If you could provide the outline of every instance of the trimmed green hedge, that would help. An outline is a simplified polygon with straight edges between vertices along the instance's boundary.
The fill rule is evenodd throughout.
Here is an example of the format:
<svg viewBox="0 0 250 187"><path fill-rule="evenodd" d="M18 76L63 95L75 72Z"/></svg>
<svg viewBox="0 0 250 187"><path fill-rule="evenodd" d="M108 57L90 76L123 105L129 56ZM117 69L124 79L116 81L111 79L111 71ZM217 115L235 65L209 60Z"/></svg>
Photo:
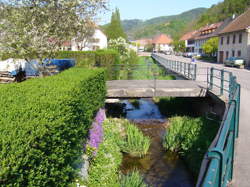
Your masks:
<svg viewBox="0 0 250 187"><path fill-rule="evenodd" d="M89 127L96 111L103 106L106 92L105 83L105 74L104 70L100 69L89 70L80 68L73 68L58 75L46 78L29 80L19 84L1 85L0 98L0 186L65 186L72 181L75 172L72 166L73 162L78 158L82 151Z"/></svg>
<svg viewBox="0 0 250 187"><path fill-rule="evenodd" d="M114 70L114 65L119 64L120 64L120 57L119 53L113 50L99 50L97 51L61 51L57 54L56 58L63 59L67 58L71 58L76 60L76 66L81 67L103 67L107 69L107 77L109 80L117 78L119 74L119 70L115 71Z"/></svg>

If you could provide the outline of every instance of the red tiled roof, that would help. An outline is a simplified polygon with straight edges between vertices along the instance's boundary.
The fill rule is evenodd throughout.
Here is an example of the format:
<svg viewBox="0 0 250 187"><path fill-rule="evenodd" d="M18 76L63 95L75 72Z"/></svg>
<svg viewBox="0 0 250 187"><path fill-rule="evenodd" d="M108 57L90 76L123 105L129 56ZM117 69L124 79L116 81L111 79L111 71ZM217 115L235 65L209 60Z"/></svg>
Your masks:
<svg viewBox="0 0 250 187"><path fill-rule="evenodd" d="M157 36L153 39L152 43L155 44L170 44L173 40L171 38L164 34L161 34Z"/></svg>
<svg viewBox="0 0 250 187"><path fill-rule="evenodd" d="M220 32L219 34L227 33L232 32L238 31L246 29L250 27L250 7L246 12L242 14L235 19Z"/></svg>
<svg viewBox="0 0 250 187"><path fill-rule="evenodd" d="M224 22L217 22L219 23L214 23L203 27L199 29L197 33L196 33L194 38L197 40L200 39L204 39L214 37L217 35L218 35L218 33L223 25L224 25ZM209 33L203 34L201 33L205 33L203 32L207 32ZM210 32L208 32L209 30Z"/></svg>
<svg viewBox="0 0 250 187"><path fill-rule="evenodd" d="M184 40L182 41L187 40L188 40L194 37L194 35L198 32L196 31L192 31L190 32L189 32L183 35L180 39L180 40Z"/></svg>

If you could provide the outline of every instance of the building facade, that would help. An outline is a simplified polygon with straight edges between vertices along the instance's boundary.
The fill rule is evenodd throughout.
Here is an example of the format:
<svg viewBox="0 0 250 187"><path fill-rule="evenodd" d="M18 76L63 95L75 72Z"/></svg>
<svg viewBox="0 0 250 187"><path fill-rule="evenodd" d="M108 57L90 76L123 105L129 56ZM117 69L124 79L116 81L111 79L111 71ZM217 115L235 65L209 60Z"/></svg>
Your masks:
<svg viewBox="0 0 250 187"><path fill-rule="evenodd" d="M203 55L205 54L202 48L203 45L211 38L216 37L223 24L223 22L218 22L220 23L216 23L200 28L197 32L195 38L194 36L195 41L194 48L194 52L199 54Z"/></svg>
<svg viewBox="0 0 250 187"><path fill-rule="evenodd" d="M231 57L238 57L244 59L245 63L246 66L250 66L250 9L248 9L245 13L236 18L226 27L219 33L219 40L218 54L219 52L218 58L218 62L224 63L226 59L227 59Z"/></svg>
<svg viewBox="0 0 250 187"><path fill-rule="evenodd" d="M154 51L158 52L163 51L172 51L172 49L171 44L173 40L168 36L164 34L161 34L159 35L154 38L153 37L152 43L154 47Z"/></svg>
<svg viewBox="0 0 250 187"><path fill-rule="evenodd" d="M197 31L191 31L193 32L189 32L182 36L180 40L185 42L186 52L192 52L192 54L195 50L195 41L194 36L196 35Z"/></svg>
<svg viewBox="0 0 250 187"><path fill-rule="evenodd" d="M108 44L108 40L106 35L99 29L95 29L95 31L92 37L85 41L78 42L75 40L64 42L62 49L64 50L71 51L94 51L99 49L103 49L107 48Z"/></svg>

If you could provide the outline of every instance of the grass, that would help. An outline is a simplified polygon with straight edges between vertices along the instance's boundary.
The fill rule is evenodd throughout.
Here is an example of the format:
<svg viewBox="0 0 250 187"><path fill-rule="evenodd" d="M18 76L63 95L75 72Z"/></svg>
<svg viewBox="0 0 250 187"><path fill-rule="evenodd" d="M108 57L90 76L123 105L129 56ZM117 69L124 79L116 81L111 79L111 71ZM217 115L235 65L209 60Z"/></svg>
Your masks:
<svg viewBox="0 0 250 187"><path fill-rule="evenodd" d="M126 135L124 143L121 147L122 151L127 153L135 157L142 157L146 155L149 149L150 145L150 138L146 136L144 136L142 132L133 124L132 124L129 122L127 122L125 126L126 131Z"/></svg>
<svg viewBox="0 0 250 187"><path fill-rule="evenodd" d="M138 171L134 171L132 172L127 175L122 175L121 177L121 181L120 186L123 187L147 187L147 186L144 182L142 177Z"/></svg>
<svg viewBox="0 0 250 187"><path fill-rule="evenodd" d="M175 76L171 75L166 75L166 73L165 69L164 69L155 63L151 57L140 57L139 56L138 61L133 67L127 67L120 71L120 75L119 79L124 80L128 79L129 80L152 80L156 78L158 80L174 80L176 79Z"/></svg>
<svg viewBox="0 0 250 187"><path fill-rule="evenodd" d="M122 152L126 151L126 152L140 156L146 154L150 145L150 139L144 136L140 130L136 126L132 124L127 120L121 119L106 119L103 124L104 135L103 142L99 146L98 150L95 157L90 162L89 172L89 176L87 181L81 181L81 183L89 187L121 187L119 186L130 187L143 187L142 178L138 172L133 172L126 176L121 175L119 168L122 162Z"/></svg>
<svg viewBox="0 0 250 187"><path fill-rule="evenodd" d="M163 142L163 146L168 150L173 151L179 153L183 157L187 164L190 169L195 176L198 177L199 170L204 156L217 133L219 128L219 123L209 120L203 117L195 118L183 116L184 117L174 117L170 118L170 127L167 129L165 137Z"/></svg>

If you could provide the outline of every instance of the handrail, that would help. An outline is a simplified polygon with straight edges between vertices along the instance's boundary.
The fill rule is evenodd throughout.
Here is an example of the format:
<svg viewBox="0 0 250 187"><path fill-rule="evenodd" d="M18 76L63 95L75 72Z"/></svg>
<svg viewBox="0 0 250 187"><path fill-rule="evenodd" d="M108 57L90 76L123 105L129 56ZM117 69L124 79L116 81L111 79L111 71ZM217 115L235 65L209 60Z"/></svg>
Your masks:
<svg viewBox="0 0 250 187"><path fill-rule="evenodd" d="M229 93L229 101L226 112L225 112L221 126L221 127L212 145L209 149L204 158L201 168L202 168L200 172L198 182L196 186L198 187L202 186L203 187L226 187L232 180L233 175L234 153L235 145L235 141L238 137L239 127L239 122L240 100L240 92L241 88L239 84L237 83L236 78L232 73L227 71L211 68L210 78L212 78L210 81L210 88L214 78L213 75L213 71L222 71L229 74L229 90L227 90Z"/></svg>
<svg viewBox="0 0 250 187"><path fill-rule="evenodd" d="M209 91L216 92L215 88L218 88L221 96L228 93L228 103L223 118L220 128L215 138L204 157L201 167L196 187L226 187L232 181L233 173L234 156L235 142L239 135L239 122L240 104L240 100L241 86L237 82L236 77L229 71L223 70L225 69L209 68L207 74L207 83ZM186 77L186 75L181 69L176 68L176 61L171 61L157 55L153 54L152 57L166 68L167 68L188 78L190 78L190 74ZM196 72L197 68L195 65L194 71L191 77L192 80L196 80ZM187 64L182 62L177 62L177 64Z"/></svg>
<svg viewBox="0 0 250 187"><path fill-rule="evenodd" d="M192 80L196 80L197 70L197 66L196 64L188 63L177 61L168 60L155 54L152 54L152 58L157 61L160 65L182 76L187 79Z"/></svg>

